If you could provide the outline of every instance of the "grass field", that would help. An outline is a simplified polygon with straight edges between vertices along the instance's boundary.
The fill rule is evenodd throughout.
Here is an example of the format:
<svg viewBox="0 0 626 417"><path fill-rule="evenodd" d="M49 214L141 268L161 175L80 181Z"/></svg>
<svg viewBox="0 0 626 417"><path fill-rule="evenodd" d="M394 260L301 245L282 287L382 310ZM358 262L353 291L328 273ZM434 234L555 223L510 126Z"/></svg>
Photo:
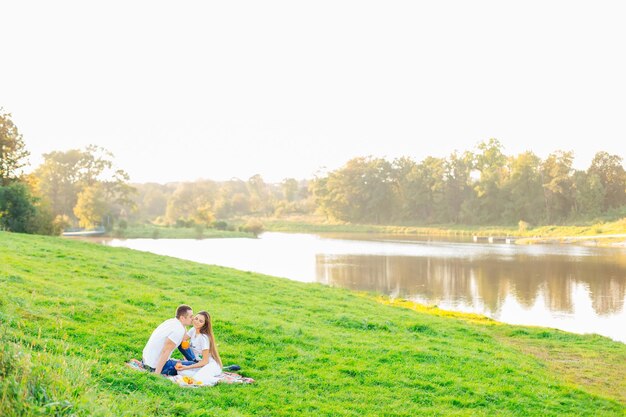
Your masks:
<svg viewBox="0 0 626 417"><path fill-rule="evenodd" d="M206 416L495 416L625 416L626 407L626 345L595 335L582 336L549 329L503 325L479 316L447 312L402 301L314 284L307 284L139 252L64 239L0 233L0 416ZM129 358L138 357L153 328L172 314L182 302L211 312L220 353L225 364L240 364L243 375L256 379L253 385L222 385L194 390L181 388L161 377L132 371L123 365Z"/></svg>

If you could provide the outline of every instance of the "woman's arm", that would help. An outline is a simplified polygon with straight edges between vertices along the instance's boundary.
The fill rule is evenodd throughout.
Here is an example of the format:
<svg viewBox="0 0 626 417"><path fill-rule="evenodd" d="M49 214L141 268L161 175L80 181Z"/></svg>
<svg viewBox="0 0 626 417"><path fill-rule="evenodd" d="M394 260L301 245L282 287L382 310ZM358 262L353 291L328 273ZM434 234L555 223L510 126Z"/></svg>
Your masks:
<svg viewBox="0 0 626 417"><path fill-rule="evenodd" d="M202 359L198 362L192 365L182 365L182 364L176 367L177 370L184 370L189 369L200 368L208 364L210 356L210 352L209 349L204 349L202 352Z"/></svg>

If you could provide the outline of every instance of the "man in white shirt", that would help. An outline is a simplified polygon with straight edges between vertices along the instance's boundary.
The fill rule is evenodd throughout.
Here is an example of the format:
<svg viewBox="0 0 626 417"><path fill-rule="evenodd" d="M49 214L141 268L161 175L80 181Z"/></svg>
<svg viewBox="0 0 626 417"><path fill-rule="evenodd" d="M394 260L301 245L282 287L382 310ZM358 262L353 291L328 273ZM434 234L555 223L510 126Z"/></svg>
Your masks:
<svg viewBox="0 0 626 417"><path fill-rule="evenodd" d="M143 354L142 361L145 368L158 374L171 375L177 374L174 368L175 361L170 360L171 355L175 348L181 344L186 330L185 326L192 325L193 312L191 307L187 305L180 305L176 311L176 318L172 318L165 321L154 330L143 350Z"/></svg>

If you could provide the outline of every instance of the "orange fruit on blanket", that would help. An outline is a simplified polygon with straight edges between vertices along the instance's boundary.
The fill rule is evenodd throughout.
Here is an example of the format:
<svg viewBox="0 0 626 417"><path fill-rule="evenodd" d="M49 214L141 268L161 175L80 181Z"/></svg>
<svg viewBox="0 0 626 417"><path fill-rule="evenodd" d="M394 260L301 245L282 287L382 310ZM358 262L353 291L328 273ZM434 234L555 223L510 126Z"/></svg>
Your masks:
<svg viewBox="0 0 626 417"><path fill-rule="evenodd" d="M186 340L181 343L181 347L184 349L188 349L190 344L189 341Z"/></svg>

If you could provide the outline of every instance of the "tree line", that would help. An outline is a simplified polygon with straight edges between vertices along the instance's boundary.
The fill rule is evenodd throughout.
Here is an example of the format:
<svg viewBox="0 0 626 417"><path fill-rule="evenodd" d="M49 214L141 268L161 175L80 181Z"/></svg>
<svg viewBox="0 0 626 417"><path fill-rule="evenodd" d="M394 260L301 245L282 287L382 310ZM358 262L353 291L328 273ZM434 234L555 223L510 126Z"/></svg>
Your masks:
<svg viewBox="0 0 626 417"><path fill-rule="evenodd" d="M141 221L150 220L154 223L165 225L186 226L202 225L223 228L226 220L246 216L266 217L271 216L279 217L296 213L301 214L312 213L315 209L309 189L309 182L305 180L299 181L293 178L288 178L277 184L266 183L260 175L255 175L245 181L237 178L225 181L200 180L196 181L165 184L148 183L144 184L134 184L137 190L136 202L137 210L132 216L132 221Z"/></svg>
<svg viewBox="0 0 626 417"><path fill-rule="evenodd" d="M321 214L331 219L357 223L402 224L461 224L472 225L491 224L504 225L525 224L542 225L610 217L620 218L626 216L626 174L620 156L601 151L596 154L587 170L573 169L574 152L555 151L543 160L530 151L514 156L506 156L499 140L492 139L477 144L475 151L455 152L445 158L428 157L420 162L404 157L389 161L383 158L359 157L350 160L341 168L309 180L286 179L278 184L266 183L259 174L245 181L238 179L220 182L206 180L168 184L134 184L138 191L135 201L138 210L133 215L137 220L150 219L162 224L211 224L238 216L280 217L293 214Z"/></svg>
<svg viewBox="0 0 626 417"><path fill-rule="evenodd" d="M45 234L59 234L62 230L72 227L94 228L101 227L111 230L115 227L123 228L130 222L151 222L165 225L214 227L225 228L225 219L244 215L262 216L312 212L308 182L287 178L280 184L268 184L258 174L245 181L237 179L220 182L206 180L165 184L131 184L125 171L115 167L112 154L105 149L92 145L85 148L51 152L43 155L43 162L27 175L22 174L22 168L27 165L28 152L22 137L10 114L0 109L0 230Z"/></svg>
<svg viewBox="0 0 626 417"><path fill-rule="evenodd" d="M489 224L505 225L522 222L536 225L597 218L603 216L624 216L626 207L626 174L620 156L601 151L596 154L587 170L573 169L574 152L556 151L543 160L529 150L514 157L505 155L502 144L496 138L477 144L475 151L455 152L446 158L427 157L419 163L405 156L391 161L380 158L364 157L354 158L341 168L315 180L312 185L317 208L330 217L346 221L368 223L390 223L407 222L419 224L453 223L470 225Z"/></svg>
<svg viewBox="0 0 626 417"><path fill-rule="evenodd" d="M556 151L543 160L530 151L514 156L507 156L501 143L496 139L480 142L473 151L455 152L444 158L428 157L418 162L406 156L390 161L383 158L359 157L350 160L341 168L308 180L288 178L277 184L266 183L259 174L245 180L234 178L228 181L203 180L165 184L131 184L127 173L114 165L112 154L97 146L65 151L54 151L43 155L43 163L26 176L21 173L29 155L22 137L9 114L0 109L0 229L28 233L57 234L63 229L74 226L90 228L100 226L110 229L134 222L150 222L164 225L226 228L227 220L243 216L280 217L295 214L320 214L330 219L359 223L398 224L530 224L537 225L609 217L623 217L626 213L626 174L620 156L598 151L587 170L573 169L574 152Z"/></svg>

